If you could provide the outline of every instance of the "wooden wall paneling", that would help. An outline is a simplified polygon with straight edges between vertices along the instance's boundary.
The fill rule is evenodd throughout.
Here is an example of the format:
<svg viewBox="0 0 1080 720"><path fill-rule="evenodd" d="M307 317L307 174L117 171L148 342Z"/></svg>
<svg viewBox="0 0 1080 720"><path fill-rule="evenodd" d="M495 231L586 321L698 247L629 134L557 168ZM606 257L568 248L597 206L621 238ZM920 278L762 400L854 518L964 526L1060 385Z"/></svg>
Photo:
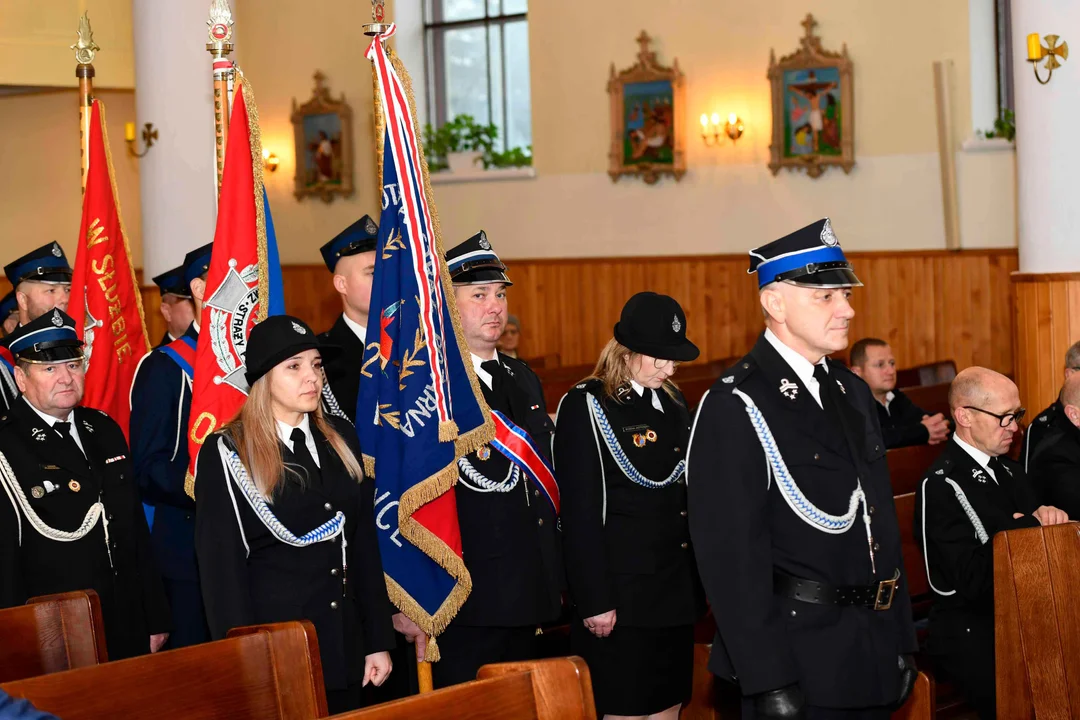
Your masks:
<svg viewBox="0 0 1080 720"><path fill-rule="evenodd" d="M1016 273L1013 277L1012 289L1015 302L1015 320L1017 324L1016 363L1016 376L1022 400L1033 413L1039 412L1056 398L1063 380L1064 356L1069 346L1080 338L1080 273L1071 273L1036 275Z"/></svg>

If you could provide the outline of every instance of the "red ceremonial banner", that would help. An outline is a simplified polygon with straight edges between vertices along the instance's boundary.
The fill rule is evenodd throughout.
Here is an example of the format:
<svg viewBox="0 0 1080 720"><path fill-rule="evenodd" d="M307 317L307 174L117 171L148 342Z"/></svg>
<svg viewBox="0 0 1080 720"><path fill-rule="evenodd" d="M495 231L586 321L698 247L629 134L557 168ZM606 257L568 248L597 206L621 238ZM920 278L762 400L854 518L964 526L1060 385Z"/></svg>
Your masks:
<svg viewBox="0 0 1080 720"><path fill-rule="evenodd" d="M261 170L262 166L261 145L257 124L257 111L249 112L248 103L253 103L250 86L245 79L236 91L229 129L212 254L206 282L194 368L188 444L190 461L185 491L194 498L196 460L203 443L215 431L234 418L246 400L248 388L244 360L248 335L254 324L266 317L267 307L258 300L268 297L266 218Z"/></svg>
<svg viewBox="0 0 1080 720"><path fill-rule="evenodd" d="M69 313L76 321L77 331L84 341L87 364L83 405L104 411L122 427L126 437L130 418L129 394L139 360L151 349L145 327L140 293L132 264L128 240L120 214L113 169L105 125L105 109L100 100L94 100L92 108L89 145L89 165L83 203L83 210L70 296ZM85 320L79 324L80 313Z"/></svg>

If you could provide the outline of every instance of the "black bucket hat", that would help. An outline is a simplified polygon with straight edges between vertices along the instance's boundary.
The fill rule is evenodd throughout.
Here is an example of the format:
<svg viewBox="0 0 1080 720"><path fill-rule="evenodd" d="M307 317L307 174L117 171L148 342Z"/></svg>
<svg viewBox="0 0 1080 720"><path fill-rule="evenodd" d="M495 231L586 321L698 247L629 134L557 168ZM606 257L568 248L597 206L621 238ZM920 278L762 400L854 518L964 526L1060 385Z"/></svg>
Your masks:
<svg viewBox="0 0 1080 720"><path fill-rule="evenodd" d="M618 342L634 352L660 359L682 362L695 360L699 355L699 349L685 337L686 321L684 312L678 302L669 296L650 292L641 292L631 297L623 307L619 321L614 327L614 337Z"/></svg>
<svg viewBox="0 0 1080 720"><path fill-rule="evenodd" d="M247 383L250 387L279 363L295 354L311 349L319 349L324 362L338 355L341 350L340 346L321 342L309 326L301 319L287 315L274 315L253 326L248 339L245 358Z"/></svg>

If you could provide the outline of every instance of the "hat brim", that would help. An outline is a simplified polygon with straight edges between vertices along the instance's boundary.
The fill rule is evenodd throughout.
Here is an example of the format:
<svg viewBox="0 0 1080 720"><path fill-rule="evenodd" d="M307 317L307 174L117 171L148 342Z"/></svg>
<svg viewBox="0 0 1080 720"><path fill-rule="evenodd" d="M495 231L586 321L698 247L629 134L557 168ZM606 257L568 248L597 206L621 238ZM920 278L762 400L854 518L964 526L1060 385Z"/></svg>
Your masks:
<svg viewBox="0 0 1080 720"><path fill-rule="evenodd" d="M328 343L320 343L316 338L311 340L282 348L262 360L258 367L249 367L245 374L249 387L253 386L255 382L271 371L277 365L293 356L311 349L316 349L320 351L320 355L324 363L331 361L340 355L344 349L340 346Z"/></svg>
<svg viewBox="0 0 1080 720"><path fill-rule="evenodd" d="M496 283L502 283L509 287L514 285L503 271L492 268L479 268L481 269L472 270L461 273L452 278L452 283L456 286L478 285Z"/></svg>
<svg viewBox="0 0 1080 720"><path fill-rule="evenodd" d="M670 360L678 362L689 362L698 358L700 354L699 348L688 340L672 345L664 345L648 343L635 342L626 337L620 330L619 323L616 323L613 332L615 339L621 344L633 352L664 360Z"/></svg>
<svg viewBox="0 0 1080 720"><path fill-rule="evenodd" d="M850 268L835 268L804 275L783 281L800 286L825 289L851 287L860 287L864 285Z"/></svg>
<svg viewBox="0 0 1080 720"><path fill-rule="evenodd" d="M34 351L29 349L15 355L16 359L41 364L49 364L66 362L74 360L81 360L84 356L82 342L76 345L72 344L62 345Z"/></svg>
<svg viewBox="0 0 1080 720"><path fill-rule="evenodd" d="M72 270L61 269L40 274L29 275L19 280L15 285L17 285L28 282L33 282L47 284L70 284L72 281Z"/></svg>

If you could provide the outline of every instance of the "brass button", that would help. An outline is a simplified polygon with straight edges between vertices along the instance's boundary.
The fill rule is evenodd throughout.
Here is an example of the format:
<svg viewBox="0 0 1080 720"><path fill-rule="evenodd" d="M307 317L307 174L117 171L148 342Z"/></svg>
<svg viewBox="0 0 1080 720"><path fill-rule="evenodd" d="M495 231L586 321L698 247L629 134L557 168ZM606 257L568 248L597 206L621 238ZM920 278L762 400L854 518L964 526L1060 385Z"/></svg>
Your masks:
<svg viewBox="0 0 1080 720"><path fill-rule="evenodd" d="M331 575L336 577L339 573L339 570L336 568L332 568L330 572Z"/></svg>
<svg viewBox="0 0 1080 720"><path fill-rule="evenodd" d="M679 546L683 549L687 549L688 547L688 543L686 542L682 542Z"/></svg>
<svg viewBox="0 0 1080 720"><path fill-rule="evenodd" d="M880 550L880 546L879 543L875 542L873 545L873 549L874 551L878 551Z"/></svg>
<svg viewBox="0 0 1080 720"><path fill-rule="evenodd" d="M869 512L872 516L875 512L875 508L874 506L870 506L869 508Z"/></svg>
<svg viewBox="0 0 1080 720"><path fill-rule="evenodd" d="M538 519L538 524L539 526L543 526L544 525L544 521L541 517L541 519Z"/></svg>
<svg viewBox="0 0 1080 720"><path fill-rule="evenodd" d="M333 509L332 505L329 503L325 503L324 506L324 510L329 511Z"/></svg>
<svg viewBox="0 0 1080 720"><path fill-rule="evenodd" d="M815 461L820 459L820 454L816 453L815 453L813 457Z"/></svg>
<svg viewBox="0 0 1080 720"><path fill-rule="evenodd" d="M749 368L749 364L744 362L742 366L744 370L745 369Z"/></svg>
<svg viewBox="0 0 1080 720"><path fill-rule="evenodd" d="M674 450L674 452L678 453L682 452L681 448L677 447Z"/></svg>
<svg viewBox="0 0 1080 720"><path fill-rule="evenodd" d="M880 447L879 445L875 445L874 450L875 451L879 451Z"/></svg>
<svg viewBox="0 0 1080 720"><path fill-rule="evenodd" d="M338 609L339 605L337 601L331 601L330 605L331 609L335 610Z"/></svg>
<svg viewBox="0 0 1080 720"><path fill-rule="evenodd" d="M534 496L538 497L540 493L539 494L539 490L534 489Z"/></svg>
<svg viewBox="0 0 1080 720"><path fill-rule="evenodd" d="M681 512L680 510L680 516L683 517L687 517L687 513L688 514L686 510L682 510Z"/></svg>

